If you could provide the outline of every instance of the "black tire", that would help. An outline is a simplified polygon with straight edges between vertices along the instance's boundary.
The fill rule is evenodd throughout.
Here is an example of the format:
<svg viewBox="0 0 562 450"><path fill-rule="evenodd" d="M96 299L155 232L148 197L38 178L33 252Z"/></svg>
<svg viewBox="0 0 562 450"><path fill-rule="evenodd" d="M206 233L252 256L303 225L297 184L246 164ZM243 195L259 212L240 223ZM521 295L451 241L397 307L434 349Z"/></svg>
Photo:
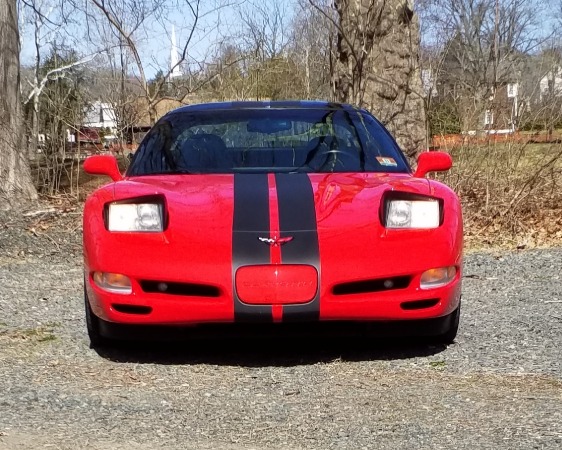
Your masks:
<svg viewBox="0 0 562 450"><path fill-rule="evenodd" d="M88 334L90 341L90 348L94 348L107 346L110 344L110 340L109 340L102 335L100 331L100 320L93 312L90 304L85 286L84 287L85 315L86 325Z"/></svg>
<svg viewBox="0 0 562 450"><path fill-rule="evenodd" d="M440 344L447 345L453 344L457 335L460 321L461 304L459 302L459 305L452 315L449 320L451 322L447 331L435 337L435 341Z"/></svg>

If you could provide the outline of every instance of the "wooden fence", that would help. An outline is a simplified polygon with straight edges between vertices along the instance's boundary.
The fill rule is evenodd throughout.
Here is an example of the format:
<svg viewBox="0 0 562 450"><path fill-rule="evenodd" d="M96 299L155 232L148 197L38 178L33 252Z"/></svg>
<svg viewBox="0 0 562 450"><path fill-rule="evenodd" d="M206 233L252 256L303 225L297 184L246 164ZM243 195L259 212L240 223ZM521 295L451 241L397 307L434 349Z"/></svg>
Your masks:
<svg viewBox="0 0 562 450"><path fill-rule="evenodd" d="M451 149L469 145L480 145L492 143L557 143L562 142L562 134L558 130L552 133L544 132L519 132L496 134L479 134L475 135L461 134L436 135L432 137L431 149Z"/></svg>

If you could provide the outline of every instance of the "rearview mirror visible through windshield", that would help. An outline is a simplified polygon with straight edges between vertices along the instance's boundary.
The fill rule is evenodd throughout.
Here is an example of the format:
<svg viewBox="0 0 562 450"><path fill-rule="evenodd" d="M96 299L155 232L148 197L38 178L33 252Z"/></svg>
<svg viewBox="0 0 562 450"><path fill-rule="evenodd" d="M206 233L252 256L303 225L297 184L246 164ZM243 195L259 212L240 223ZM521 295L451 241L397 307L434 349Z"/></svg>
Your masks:
<svg viewBox="0 0 562 450"><path fill-rule="evenodd" d="M279 120L266 118L266 119L258 118L260 119L253 119L248 122L247 127L247 132L257 132L261 133L270 134L290 130L292 127L292 122L289 120Z"/></svg>

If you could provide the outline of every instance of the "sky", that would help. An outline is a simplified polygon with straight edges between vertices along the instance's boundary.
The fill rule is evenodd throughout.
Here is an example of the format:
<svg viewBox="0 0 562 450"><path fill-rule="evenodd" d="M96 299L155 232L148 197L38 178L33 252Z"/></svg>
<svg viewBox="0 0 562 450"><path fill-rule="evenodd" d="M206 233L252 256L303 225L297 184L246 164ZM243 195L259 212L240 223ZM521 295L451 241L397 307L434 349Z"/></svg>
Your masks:
<svg viewBox="0 0 562 450"><path fill-rule="evenodd" d="M231 42L244 31L239 14L247 12L251 14L255 11L250 0L202 0L199 19L188 48L188 60L194 68L202 61L208 60L219 42ZM170 35L174 24L178 47L182 49L193 27L193 15L183 0L169 0L169 6L160 20L147 20L145 29L134 34L147 78L152 79L160 69L165 73L169 68L171 45ZM48 43L54 40L76 50L83 55L94 55L107 45L101 42L113 33L106 23L101 30L96 25L94 20L85 20L82 14L73 14L69 23L59 28L52 24L60 22L60 15L55 5L60 4L55 0L35 0L46 18L40 28L41 54L46 55L50 49ZM21 61L23 65L33 65L35 57L35 50L33 14L29 9L20 9ZM273 8L274 3L286 5L283 18L289 25L296 0L254 0L261 8ZM89 12L95 12L90 3ZM131 3L135 0L118 0ZM104 59L95 59L102 64Z"/></svg>
<svg viewBox="0 0 562 450"><path fill-rule="evenodd" d="M272 11L275 5L281 5L285 27L288 28L300 0L201 0L201 16L188 49L188 60L194 70L203 60L208 62L219 42L235 43L243 38L243 22L240 15L249 15L254 18L259 17L259 9ZM171 46L170 34L174 24L178 45L181 49L193 27L193 17L186 5L186 0L166 0L167 8L161 20L148 20L145 28L134 34L148 80L154 77L158 71L168 72ZM46 55L49 50L48 42L55 40L77 50L81 55L92 55L98 53L105 45L102 41L112 34L112 30L106 20L99 21L103 26L97 26L95 20L86 20L83 15L76 13L70 15L70 20L63 27L57 27L50 22L60 22L60 5L70 5L69 0L29 0L34 2L47 18L40 28L41 54ZM29 8L20 9L20 30L22 45L21 60L24 65L32 65L35 55L33 15ZM542 37L547 36L553 25L552 4L545 0L525 0L531 5L536 5L536 11L542 5L548 6L538 19L542 22L538 30ZM422 28L426 42L430 43L435 33L422 19ZM130 11L134 2L149 0L108 0L117 4L124 3L128 5ZM90 14L97 12L89 0L77 0L85 2ZM94 60L101 65L106 62L101 58Z"/></svg>

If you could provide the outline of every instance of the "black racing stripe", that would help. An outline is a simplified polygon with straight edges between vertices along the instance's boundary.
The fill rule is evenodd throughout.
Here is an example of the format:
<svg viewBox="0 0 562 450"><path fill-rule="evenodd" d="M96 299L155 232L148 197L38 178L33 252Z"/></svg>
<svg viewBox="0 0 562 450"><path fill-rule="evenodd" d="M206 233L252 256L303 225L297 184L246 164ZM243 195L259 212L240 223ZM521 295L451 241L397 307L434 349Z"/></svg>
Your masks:
<svg viewBox="0 0 562 450"><path fill-rule="evenodd" d="M320 261L314 194L310 180L306 173L298 174L276 174L276 181L278 200L281 237L293 236L292 240L281 247L281 255L283 264L306 264L314 266L318 273L318 289L315 297L311 302L300 305L284 305L283 310L283 321L314 321L319 319L320 311Z"/></svg>
<svg viewBox="0 0 562 450"><path fill-rule="evenodd" d="M270 264L270 247L259 241L260 236L269 236L270 229L269 210L269 191L267 174L234 174L234 205L232 253L233 287L234 311L235 321L262 322L272 322L272 306L248 305L241 302L236 291L235 279L236 271L243 265Z"/></svg>

